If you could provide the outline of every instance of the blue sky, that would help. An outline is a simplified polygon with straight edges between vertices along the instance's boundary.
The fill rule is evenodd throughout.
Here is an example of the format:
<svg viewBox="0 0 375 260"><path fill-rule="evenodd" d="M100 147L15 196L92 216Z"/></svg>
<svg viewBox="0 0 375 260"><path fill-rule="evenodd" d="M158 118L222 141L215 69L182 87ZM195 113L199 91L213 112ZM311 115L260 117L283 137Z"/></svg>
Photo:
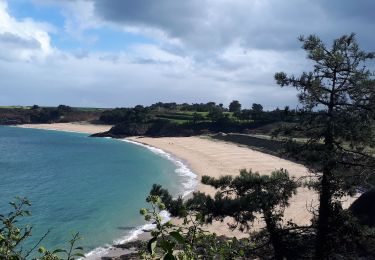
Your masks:
<svg viewBox="0 0 375 260"><path fill-rule="evenodd" d="M213 101L226 104L235 99L240 101L244 107L249 107L254 102L261 103L267 108L297 106L296 93L291 89L280 89L273 80L274 72L283 71L297 74L311 67L300 47L297 37L302 34L316 34L329 44L333 39L345 34L355 32L361 46L367 50L374 50L374 36L373 31L375 2L370 0L338 0L326 1L292 0L288 1L276 0L229 0L225 1L205 0L178 1L172 0L140 0L134 1L104 0L0 0L0 105L53 105L64 104L76 106L116 107L140 104L148 105L159 101L168 102L204 102Z"/></svg>
<svg viewBox="0 0 375 260"><path fill-rule="evenodd" d="M57 30L50 34L52 44L62 50L79 50L86 49L92 51L120 51L126 49L127 46L140 43L149 44L155 43L152 39L139 34L124 32L118 28L110 27L111 26L88 28L82 32L82 39L78 39L68 34L64 29L65 24L69 18L65 14L64 7L58 4L48 3L43 5L39 5L32 1L24 0L13 0L8 2L8 6L9 14L19 20L27 19L31 18L37 21L47 22Z"/></svg>

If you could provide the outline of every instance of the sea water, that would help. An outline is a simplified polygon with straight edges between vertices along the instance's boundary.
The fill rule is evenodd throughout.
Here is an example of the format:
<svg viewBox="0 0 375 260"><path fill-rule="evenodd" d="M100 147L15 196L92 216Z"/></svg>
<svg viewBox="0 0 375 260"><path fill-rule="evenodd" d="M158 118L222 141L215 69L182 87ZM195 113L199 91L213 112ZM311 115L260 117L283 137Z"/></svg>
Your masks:
<svg viewBox="0 0 375 260"><path fill-rule="evenodd" d="M20 224L33 224L32 236L24 246L31 247L49 230L51 231L41 244L50 249L65 247L73 232L79 232L83 238L79 243L91 255L106 251L102 249L114 242L125 241L139 233L141 228L145 223L139 213L139 209L147 206L145 199L154 183L160 184L171 192L174 196L185 195L193 189L195 184L194 175L181 161L175 159L170 155L158 149L124 141L107 138L92 138L85 134L11 127L0 127L0 215L10 211L9 201L13 200L15 196L27 197L32 203L31 210L32 216L24 218Z"/></svg>

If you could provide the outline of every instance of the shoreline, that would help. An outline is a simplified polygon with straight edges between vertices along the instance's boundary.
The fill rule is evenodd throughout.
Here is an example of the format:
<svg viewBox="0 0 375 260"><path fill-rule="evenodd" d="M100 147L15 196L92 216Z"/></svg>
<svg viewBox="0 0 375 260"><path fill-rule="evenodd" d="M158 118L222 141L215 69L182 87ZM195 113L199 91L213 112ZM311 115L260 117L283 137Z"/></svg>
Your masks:
<svg viewBox="0 0 375 260"><path fill-rule="evenodd" d="M135 252L131 247L130 249L122 247L130 242L143 241L147 241L151 238L150 234L151 230L155 228L155 225L148 223L134 228L127 235L114 239L111 244L101 245L86 253L85 259L92 260L100 259L103 257L109 258L114 257L119 257L128 254ZM187 165L187 163L179 158L159 148L125 138L115 139L115 140L140 146L170 161L176 165L176 174L180 175L182 179L188 179L190 183L182 182L183 187L178 195L185 198L197 190L197 174L193 173ZM38 124L16 125L12 125L7 127L16 127L30 129L35 129L49 131L55 131L72 133L87 134L89 135L97 133L99 131L107 131L113 126L109 125L99 125L76 123L57 123L53 124ZM169 213L166 211L162 211L162 218L166 221L171 220ZM103 137L106 138L114 139L110 137Z"/></svg>
<svg viewBox="0 0 375 260"><path fill-rule="evenodd" d="M132 137L119 140L135 143L149 149L149 147L160 150L185 164L190 169L197 175L197 183L195 191L200 191L214 196L215 190L211 187L200 183L201 176L206 175L217 178L223 175L238 175L240 169L251 169L255 172L268 175L274 170L282 168L288 170L289 174L297 179L302 178L308 178L310 174L307 168L300 164L272 155L263 153L237 144L216 140L193 136L195 137L162 137L158 138L140 137ZM312 214L309 209L317 205L318 199L318 195L316 192L304 187L299 187L296 194L290 200L290 206L285 209L284 221L292 220L299 225L309 225L311 220ZM51 130L64 131L77 130L74 132L79 132L89 134L99 132L103 126L93 125L86 125L65 123L65 124L24 125L19 127L35 128ZM248 233L243 233L237 230L231 231L226 224L231 221L227 217L224 222L216 221L209 225L205 225L204 229L210 232L231 237L243 238L248 236ZM258 220L253 223L253 231L265 226L261 220ZM347 208L354 199L352 198L346 198L342 207ZM177 224L183 223L178 218L171 221ZM110 254L112 257L122 255L114 255Z"/></svg>
<svg viewBox="0 0 375 260"><path fill-rule="evenodd" d="M183 197L181 198L185 198L195 191L197 191L197 185L199 181L197 180L198 174L192 171L187 162L178 157L159 148L140 142L135 141L130 138L124 138L120 139L117 139L124 142L129 143L143 147L156 154L167 159L175 164L177 168L176 168L175 172L180 176L189 181L189 183L183 182L182 184L184 187L178 195Z"/></svg>
<svg viewBox="0 0 375 260"><path fill-rule="evenodd" d="M31 124L13 125L9 125L7 126L14 127L26 128L35 129L48 130L57 131L70 132L77 133L90 134L95 134L95 133L108 131L112 126L113 125L107 125L91 124L87 122L73 122L71 123L63 123L41 124Z"/></svg>

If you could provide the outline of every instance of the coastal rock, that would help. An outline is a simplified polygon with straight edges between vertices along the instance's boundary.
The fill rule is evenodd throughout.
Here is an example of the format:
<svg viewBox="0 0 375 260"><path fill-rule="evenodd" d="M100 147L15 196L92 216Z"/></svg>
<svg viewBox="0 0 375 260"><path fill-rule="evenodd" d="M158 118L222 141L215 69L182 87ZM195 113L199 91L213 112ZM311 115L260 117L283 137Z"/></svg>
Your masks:
<svg viewBox="0 0 375 260"><path fill-rule="evenodd" d="M104 132L97 133L90 135L90 137L110 137L114 138L118 137L114 135L108 131Z"/></svg>
<svg viewBox="0 0 375 260"><path fill-rule="evenodd" d="M223 132L220 132L218 133L214 136L223 137L227 136L227 134Z"/></svg>
<svg viewBox="0 0 375 260"><path fill-rule="evenodd" d="M353 215L357 217L361 223L361 224L370 226L371 227L375 227L375 189L371 189L363 194L356 200L353 203L349 208Z"/></svg>

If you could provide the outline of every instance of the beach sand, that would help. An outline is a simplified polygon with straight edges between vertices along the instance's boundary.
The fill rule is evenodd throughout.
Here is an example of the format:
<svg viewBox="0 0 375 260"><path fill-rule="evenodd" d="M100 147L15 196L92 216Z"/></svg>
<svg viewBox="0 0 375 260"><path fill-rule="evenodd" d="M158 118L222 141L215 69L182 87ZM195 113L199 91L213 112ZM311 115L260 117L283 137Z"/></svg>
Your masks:
<svg viewBox="0 0 375 260"><path fill-rule="evenodd" d="M282 168L288 170L291 176L295 176L296 178L305 177L309 175L307 168L302 165L271 155L267 154L234 144L202 137L175 137L161 138L133 137L128 139L148 145L159 148L183 160L193 172L197 174L198 182L204 174L213 177L219 177L223 175L238 175L241 169L250 169L261 174L269 174L273 171ZM286 209L285 216L286 219L293 219L294 222L301 225L309 225L311 218L311 213L307 210L310 205L316 205L318 197L315 192L306 188L299 188L297 195L291 198L290 203L290 207ZM207 230L222 235L241 237L248 236L242 232L229 230L226 223L218 222L214 222L213 225L205 227ZM197 190L211 195L215 195L215 189L199 182ZM255 221L254 226L255 230L263 226L263 221Z"/></svg>
<svg viewBox="0 0 375 260"><path fill-rule="evenodd" d="M129 140L152 146L163 150L184 161L197 176L199 182L203 175L215 177L219 177L223 175L238 175L240 169L250 169L261 174L269 174L273 171L282 168L288 170L291 176L303 179L310 175L308 169L300 164L271 155L257 151L235 144L222 141L213 140L206 137L175 137L161 138L133 137L127 139ZM285 216L284 220L293 220L295 224L304 225L309 225L312 215L310 209L317 206L318 196L315 191L304 188L299 188L296 195L291 198L290 205L285 211ZM82 132L90 134L109 130L110 126L70 123L60 123L57 124L22 125L22 127L68 131ZM237 230L231 231L226 224L231 219L227 219L223 222L215 222L211 225L205 227L207 231L214 232L219 235L234 236L238 238L249 236ZM198 183L197 190L213 195L215 193L214 189L206 185ZM264 225L261 220L254 222L254 230L258 229ZM344 207L348 207L354 198L347 198L343 203ZM179 219L174 222L181 223Z"/></svg>
<svg viewBox="0 0 375 260"><path fill-rule="evenodd" d="M54 130L72 132L77 132L91 134L108 131L112 126L113 125L106 125L92 124L85 122L76 122L72 123L64 123L42 124L31 124L17 125L17 127L41 129Z"/></svg>
<svg viewBox="0 0 375 260"><path fill-rule="evenodd" d="M263 153L237 144L216 140L206 137L176 137L160 138L138 137L131 137L130 140L159 148L183 160L196 175L199 181L204 174L213 177L219 177L223 175L238 175L241 169L250 169L255 172L266 175L277 169L286 169L290 175L302 181L308 181L311 175L307 168L300 164L268 154ZM290 205L285 211L284 222L290 220L299 225L309 225L312 217L311 209L317 209L318 202L318 196L315 191L301 186L290 200ZM220 235L233 236L238 238L247 237L248 234L235 230L233 231L229 229L227 223L232 221L227 217L224 222L216 221L204 228L208 231ZM198 182L197 190L211 195L215 195L215 190L211 187ZM260 216L259 219L253 223L253 231L265 226ZM342 207L347 208L353 202L354 198L344 198ZM182 221L174 220L179 225Z"/></svg>

